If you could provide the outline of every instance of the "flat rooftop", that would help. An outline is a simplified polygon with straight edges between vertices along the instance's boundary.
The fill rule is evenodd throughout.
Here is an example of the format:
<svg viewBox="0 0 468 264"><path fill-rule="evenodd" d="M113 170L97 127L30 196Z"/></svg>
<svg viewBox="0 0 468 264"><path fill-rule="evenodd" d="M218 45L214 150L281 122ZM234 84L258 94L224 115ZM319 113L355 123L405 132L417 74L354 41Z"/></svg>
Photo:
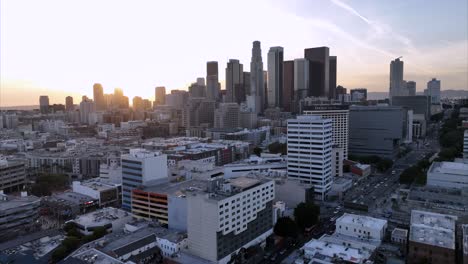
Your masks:
<svg viewBox="0 0 468 264"><path fill-rule="evenodd" d="M408 231L407 229L395 228L394 229L392 232L392 236L398 236L407 237Z"/></svg>
<svg viewBox="0 0 468 264"><path fill-rule="evenodd" d="M30 195L25 197L15 196L8 195L6 200L0 200L0 211L2 211L16 208L29 205L29 204L37 202L38 203L40 202L40 198L33 196Z"/></svg>
<svg viewBox="0 0 468 264"><path fill-rule="evenodd" d="M458 218L454 216L422 211L412 210L411 215L411 223L409 240L419 243L427 244L444 248L455 249L455 223Z"/></svg>
<svg viewBox="0 0 468 264"><path fill-rule="evenodd" d="M435 173L452 174L457 175L468 176L468 164L463 163L451 162L433 162L429 170L429 172Z"/></svg>
<svg viewBox="0 0 468 264"><path fill-rule="evenodd" d="M353 263L363 263L364 259L370 258L366 253L357 249L348 247L341 244L337 244L324 241L313 239L306 243L303 248L307 257L319 259L326 261L329 261L336 256L346 261Z"/></svg>
<svg viewBox="0 0 468 264"><path fill-rule="evenodd" d="M242 189L246 189L258 184L261 182L259 179L247 177L239 177L237 178L229 179L229 183L234 187L236 187Z"/></svg>
<svg viewBox="0 0 468 264"><path fill-rule="evenodd" d="M80 184L83 186L85 186L99 192L116 188L116 185L111 184L102 182L98 179L93 179L86 181L82 181Z"/></svg>
<svg viewBox="0 0 468 264"><path fill-rule="evenodd" d="M167 182L150 186L144 187L142 191L155 193L172 195L181 196L185 195L186 190L205 190L207 187L208 181L191 179L192 180L185 180L187 181L172 183L174 182Z"/></svg>
<svg viewBox="0 0 468 264"><path fill-rule="evenodd" d="M387 223L387 220L380 219L367 216L346 213L339 217L336 221L337 223L354 225L358 224L364 227L375 229L380 229L384 227Z"/></svg>
<svg viewBox="0 0 468 264"><path fill-rule="evenodd" d="M97 211L82 215L81 215L71 221L80 224L84 226L101 226L112 222L120 218L127 217L131 215L127 212L117 208L108 207Z"/></svg>
<svg viewBox="0 0 468 264"><path fill-rule="evenodd" d="M75 255L70 258L67 258L64 263L80 263L77 260L83 261L81 263L103 264L121 264L125 263L104 253L94 248L91 248L91 249Z"/></svg>

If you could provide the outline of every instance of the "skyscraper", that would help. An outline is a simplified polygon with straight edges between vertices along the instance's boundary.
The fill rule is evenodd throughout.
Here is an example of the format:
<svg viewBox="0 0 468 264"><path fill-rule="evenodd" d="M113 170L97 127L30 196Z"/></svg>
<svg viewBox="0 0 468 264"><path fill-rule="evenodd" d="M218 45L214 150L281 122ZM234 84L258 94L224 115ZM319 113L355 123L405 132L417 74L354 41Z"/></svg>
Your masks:
<svg viewBox="0 0 468 264"><path fill-rule="evenodd" d="M329 97L330 74L330 70L329 47L318 47L316 48L310 48L304 50L304 56L309 62L309 85L308 96L321 97Z"/></svg>
<svg viewBox="0 0 468 264"><path fill-rule="evenodd" d="M267 63L268 65L268 91L267 95L268 101L268 107L282 107L282 96L283 88L282 90L283 82L283 47L271 47L268 53L268 59Z"/></svg>
<svg viewBox="0 0 468 264"><path fill-rule="evenodd" d="M49 111L49 97L44 95L42 96L40 96L39 100L40 106L40 110L41 114L47 114Z"/></svg>
<svg viewBox="0 0 468 264"><path fill-rule="evenodd" d="M282 89L282 103L281 107L285 111L292 111L292 107L291 106L293 102L294 98L294 61L284 61L283 64L283 75L282 82L283 80Z"/></svg>
<svg viewBox="0 0 468 264"><path fill-rule="evenodd" d="M73 97L69 96L68 95L65 99L66 111L73 111L74 109L73 101Z"/></svg>
<svg viewBox="0 0 468 264"><path fill-rule="evenodd" d="M259 113L263 113L265 99L264 90L264 80L263 65L261 53L261 46L260 41L254 41L253 43L251 63L250 68L251 71L250 76L250 95L248 101L248 105L252 112Z"/></svg>
<svg viewBox="0 0 468 264"><path fill-rule="evenodd" d="M295 59L294 62L294 99L296 102L296 104L302 99L306 98L308 96L309 86L309 61L306 59Z"/></svg>
<svg viewBox="0 0 468 264"><path fill-rule="evenodd" d="M434 104L439 104L440 102L440 98L441 82L435 78L432 79L432 80L427 83L427 88L424 92L425 95L427 95L431 96L431 103Z"/></svg>
<svg viewBox="0 0 468 264"><path fill-rule="evenodd" d="M136 110L143 110L144 108L143 101L142 97L138 96L136 96L133 98L132 105L133 109Z"/></svg>
<svg viewBox="0 0 468 264"><path fill-rule="evenodd" d="M155 101L157 105L165 105L165 99L166 93L165 88L164 86L160 86L155 88Z"/></svg>
<svg viewBox="0 0 468 264"><path fill-rule="evenodd" d="M226 73L226 97L225 101L228 102L237 102L237 98L239 97L237 93L239 89L239 85L243 86L243 66L239 61L239 60L234 59L230 59L228 63L227 62Z"/></svg>
<svg viewBox="0 0 468 264"><path fill-rule="evenodd" d="M402 96L407 95L402 92L403 91L405 87L403 87L403 81L404 63L398 58L397 58L390 63L390 82L389 93L390 101L393 96Z"/></svg>
<svg viewBox="0 0 468 264"><path fill-rule="evenodd" d="M218 76L218 62L216 61L211 61L207 62L207 74L206 79L207 85L206 83L207 89L207 98L211 100L216 100L219 98L219 94L220 86Z"/></svg>
<svg viewBox="0 0 468 264"><path fill-rule="evenodd" d="M335 56L330 56L329 59L329 89L328 93L329 95L329 99L335 99L336 95L335 90L336 92L337 82L337 57Z"/></svg>
<svg viewBox="0 0 468 264"><path fill-rule="evenodd" d="M95 102L92 100L85 98L84 98L82 102L80 104L80 122L84 124L90 124L90 120L89 115L94 112L95 112Z"/></svg>
<svg viewBox="0 0 468 264"><path fill-rule="evenodd" d="M214 127L217 128L238 128L240 123L239 116L240 118L240 109L238 104L236 103L220 103L214 114Z"/></svg>
<svg viewBox="0 0 468 264"><path fill-rule="evenodd" d="M297 116L297 119L289 119L287 125L288 165L287 163L288 178L292 180L296 180L303 184L313 186L316 198L323 200L326 198L327 192L331 189L332 181L332 138L332 129L333 123L332 119L326 119L319 116L311 115Z"/></svg>
<svg viewBox="0 0 468 264"><path fill-rule="evenodd" d="M189 96L192 98L205 98L206 96L206 89L205 82L204 78L197 78L197 81L189 86Z"/></svg>
<svg viewBox="0 0 468 264"><path fill-rule="evenodd" d="M106 105L104 97L103 88L101 84L97 83L96 82L93 86L93 97L97 111L101 111L106 109Z"/></svg>
<svg viewBox="0 0 468 264"><path fill-rule="evenodd" d="M355 89L351 89L350 92L351 101L355 102L366 101L367 99L367 89L365 88L357 88Z"/></svg>
<svg viewBox="0 0 468 264"><path fill-rule="evenodd" d="M408 90L408 95L411 96L415 96L416 94L416 82L412 81L407 81L406 86L406 87Z"/></svg>

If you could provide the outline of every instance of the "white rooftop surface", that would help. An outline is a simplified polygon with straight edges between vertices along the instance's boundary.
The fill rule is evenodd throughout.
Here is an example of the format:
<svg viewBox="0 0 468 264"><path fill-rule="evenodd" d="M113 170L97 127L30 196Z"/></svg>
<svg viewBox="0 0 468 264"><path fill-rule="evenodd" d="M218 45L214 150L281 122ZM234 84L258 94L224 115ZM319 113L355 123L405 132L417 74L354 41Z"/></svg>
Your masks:
<svg viewBox="0 0 468 264"><path fill-rule="evenodd" d="M125 263L108 255L100 251L93 248L84 252L74 255L73 257L81 260L87 263L100 264L121 264Z"/></svg>
<svg viewBox="0 0 468 264"><path fill-rule="evenodd" d="M455 222L458 218L456 216L446 215L436 213L413 210L411 213L411 223L409 240L420 243L451 249L455 249Z"/></svg>
<svg viewBox="0 0 468 264"><path fill-rule="evenodd" d="M339 257L346 261L354 263L362 263L364 259L370 258L365 252L352 248L338 244L313 239L306 243L303 248L305 252L305 254L312 258L313 257L320 259L324 259L324 256L331 258L335 256Z"/></svg>
<svg viewBox="0 0 468 264"><path fill-rule="evenodd" d="M463 163L451 162L434 162L432 166L431 167L430 172L434 172L448 174L452 174L468 176L468 164Z"/></svg>
<svg viewBox="0 0 468 264"><path fill-rule="evenodd" d="M80 224L84 226L101 226L112 222L120 218L129 216L129 213L123 210L111 207L107 207L97 211L82 215L78 216L77 218L73 219L74 222Z"/></svg>
<svg viewBox="0 0 468 264"><path fill-rule="evenodd" d="M150 151L143 149L131 149L129 154L125 154L121 156L124 157L141 158L139 159L145 158L156 157L160 155L162 153L158 152Z"/></svg>
<svg viewBox="0 0 468 264"><path fill-rule="evenodd" d="M351 214L345 213L335 221L338 223L340 223L345 225L348 224L354 225L359 224L364 227L375 229L380 229L384 227L387 223L387 220L380 219L367 216Z"/></svg>

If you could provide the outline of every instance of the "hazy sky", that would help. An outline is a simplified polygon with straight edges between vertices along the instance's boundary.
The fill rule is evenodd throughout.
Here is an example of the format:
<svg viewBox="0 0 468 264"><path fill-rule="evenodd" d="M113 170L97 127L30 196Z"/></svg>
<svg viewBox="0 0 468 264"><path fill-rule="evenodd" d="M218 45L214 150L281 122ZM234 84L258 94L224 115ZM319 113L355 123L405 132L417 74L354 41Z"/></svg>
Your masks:
<svg viewBox="0 0 468 264"><path fill-rule="evenodd" d="M153 1L85 0L75 1L1 0L0 106L38 104L39 95L48 94L52 103L64 103L65 96L72 95L77 103L81 95L92 96L92 86L96 81L103 85L105 93L109 93L116 87L121 87L130 99L136 95L154 99L154 86L164 86L168 89L186 89L188 84L205 75L206 61L218 60L220 70L220 79L224 86L225 65L230 58L239 59L244 65L244 70L249 70L252 41L261 40L264 65L266 69L266 54L270 46L283 46L286 60L302 57L304 47L330 46L330 55L338 55L338 83L348 88L364 87L372 91L388 91L389 63L395 57L402 56L405 63L405 79L417 81L417 91L422 91L431 77L442 79L442 89L468 89L468 0L394 0L390 1L372 0L292 0L180 1Z"/></svg>

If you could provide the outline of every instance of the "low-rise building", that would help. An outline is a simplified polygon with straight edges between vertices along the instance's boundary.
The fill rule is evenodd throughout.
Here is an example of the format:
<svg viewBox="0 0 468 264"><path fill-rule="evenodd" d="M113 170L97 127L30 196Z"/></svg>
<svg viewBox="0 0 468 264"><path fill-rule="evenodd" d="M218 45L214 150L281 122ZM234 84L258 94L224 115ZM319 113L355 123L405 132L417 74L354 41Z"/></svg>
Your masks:
<svg viewBox="0 0 468 264"><path fill-rule="evenodd" d="M462 241L461 245L463 258L463 264L468 264L468 224L464 224L463 226L462 224Z"/></svg>
<svg viewBox="0 0 468 264"><path fill-rule="evenodd" d="M77 215L87 213L96 210L98 207L98 200L94 198L87 195L75 192L63 192L42 198L41 203L41 209L40 211L41 215L47 215L58 220L60 222L73 218Z"/></svg>
<svg viewBox="0 0 468 264"><path fill-rule="evenodd" d="M457 189L468 187L468 164L452 162L433 162L429 169L427 173L427 185L432 186L450 188L459 188Z"/></svg>
<svg viewBox="0 0 468 264"><path fill-rule="evenodd" d="M0 155L0 190L3 190L5 193L13 191L19 191L23 188L26 178L25 165L23 162L15 161L10 161L3 159Z"/></svg>
<svg viewBox="0 0 468 264"><path fill-rule="evenodd" d="M14 196L8 196L0 192L0 241L6 241L6 239L34 230L36 221L39 217L40 198L33 196L28 196L24 191L20 197Z"/></svg>
<svg viewBox="0 0 468 264"><path fill-rule="evenodd" d="M420 263L426 259L429 263L456 263L455 244L455 222L459 219L455 216L414 210L411 213L411 221L408 247L409 251L407 259L408 263Z"/></svg>
<svg viewBox="0 0 468 264"><path fill-rule="evenodd" d="M95 179L91 179L91 180L79 182L80 181L73 181L72 186L73 192L80 193L91 197L97 200L99 207L116 206L117 208L120 204L121 196L121 185L106 183Z"/></svg>
<svg viewBox="0 0 468 264"><path fill-rule="evenodd" d="M387 226L387 220L384 220L367 216L357 215L346 213L340 217L336 221L336 233L357 238L371 240L382 241L384 237Z"/></svg>
<svg viewBox="0 0 468 264"><path fill-rule="evenodd" d="M392 231L391 236L391 241L394 243L406 245L407 244L408 236L408 231L409 230L400 228L396 228Z"/></svg>
<svg viewBox="0 0 468 264"><path fill-rule="evenodd" d="M78 231L85 235L93 234L93 230L99 227L104 227L108 232L112 232L122 230L127 222L130 222L133 216L127 212L117 208L107 207L91 213L81 215L74 219L67 222L75 225Z"/></svg>
<svg viewBox="0 0 468 264"><path fill-rule="evenodd" d="M370 257L370 252L361 250L337 243L314 239L313 239L304 245L302 249L304 253L302 257L296 260L295 264L316 263L324 264L341 263L349 263L364 264Z"/></svg>

